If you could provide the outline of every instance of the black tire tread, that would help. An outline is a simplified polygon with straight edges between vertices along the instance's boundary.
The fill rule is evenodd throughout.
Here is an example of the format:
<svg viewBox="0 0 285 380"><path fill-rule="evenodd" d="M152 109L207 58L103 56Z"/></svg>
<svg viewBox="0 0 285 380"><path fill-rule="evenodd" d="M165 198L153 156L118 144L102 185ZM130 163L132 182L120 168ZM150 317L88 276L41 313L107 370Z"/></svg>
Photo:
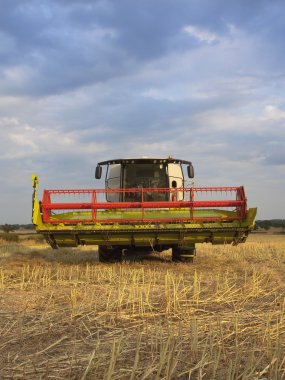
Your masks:
<svg viewBox="0 0 285 380"><path fill-rule="evenodd" d="M99 244L98 249L99 262L105 263L109 263L120 262L122 258L122 249L121 249L118 247L114 247L110 248L106 246L100 245Z"/></svg>

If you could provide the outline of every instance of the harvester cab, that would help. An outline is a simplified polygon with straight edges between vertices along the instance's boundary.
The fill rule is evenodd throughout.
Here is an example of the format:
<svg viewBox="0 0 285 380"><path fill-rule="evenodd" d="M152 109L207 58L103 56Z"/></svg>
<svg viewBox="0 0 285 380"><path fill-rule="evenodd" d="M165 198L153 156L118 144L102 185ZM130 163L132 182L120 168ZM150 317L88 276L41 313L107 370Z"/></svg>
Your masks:
<svg viewBox="0 0 285 380"><path fill-rule="evenodd" d="M254 226L256 208L247 209L247 202L243 186L233 187L186 187L186 179L194 177L194 169L191 162L169 157L165 159L157 158L119 159L98 162L95 172L95 178L99 180L105 171L105 189L66 189L44 190L41 203L37 200L38 177L33 174L33 214L32 219L37 232L42 234L53 248L64 247L76 247L80 245L98 245L99 262L121 261L122 254L130 250L149 252L154 250L158 252L168 249L172 249L172 260L192 262L196 250L195 243L230 244L243 243Z"/></svg>
<svg viewBox="0 0 285 380"><path fill-rule="evenodd" d="M187 168L187 173L190 178L194 178L194 169L192 163L188 161L175 160L170 157L167 159L149 159L145 158L139 159L130 159L106 161L98 163L95 172L95 179L101 179L102 173L102 167L106 166L105 188L108 190L107 197L108 202L135 200L140 200L140 192L112 192L112 190L139 189L150 189L144 193L146 201L170 200L172 194L171 189L177 193L177 199L183 200L183 191L176 190L184 187L184 175L183 166ZM160 193L151 189L161 189Z"/></svg>

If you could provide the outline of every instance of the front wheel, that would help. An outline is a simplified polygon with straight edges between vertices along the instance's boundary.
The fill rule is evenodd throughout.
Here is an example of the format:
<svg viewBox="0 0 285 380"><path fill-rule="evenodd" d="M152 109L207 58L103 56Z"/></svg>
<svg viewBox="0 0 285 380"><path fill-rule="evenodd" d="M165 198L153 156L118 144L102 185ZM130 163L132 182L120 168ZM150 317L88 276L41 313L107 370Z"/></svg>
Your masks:
<svg viewBox="0 0 285 380"><path fill-rule="evenodd" d="M110 247L99 245L98 248L99 262L108 263L120 262L122 258L122 249L119 247Z"/></svg>
<svg viewBox="0 0 285 380"><path fill-rule="evenodd" d="M196 253L195 245L193 243L193 245L185 247L174 246L172 249L172 261L175 262L179 262L192 263L194 259L194 257Z"/></svg>

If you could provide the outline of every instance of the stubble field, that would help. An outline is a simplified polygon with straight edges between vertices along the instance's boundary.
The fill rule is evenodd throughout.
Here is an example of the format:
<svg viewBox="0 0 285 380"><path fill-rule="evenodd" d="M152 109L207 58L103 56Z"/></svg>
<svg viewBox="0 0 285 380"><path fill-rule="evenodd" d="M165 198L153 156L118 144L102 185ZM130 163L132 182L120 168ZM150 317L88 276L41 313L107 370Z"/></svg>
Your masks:
<svg viewBox="0 0 285 380"><path fill-rule="evenodd" d="M141 262L126 261L121 264L102 264L97 262L97 248L52 250L42 243L22 238L18 244L0 241L0 379L169 379L285 379L285 235L251 235L247 243L235 247L227 246L198 245L194 264L172 264L169 252L148 257Z"/></svg>

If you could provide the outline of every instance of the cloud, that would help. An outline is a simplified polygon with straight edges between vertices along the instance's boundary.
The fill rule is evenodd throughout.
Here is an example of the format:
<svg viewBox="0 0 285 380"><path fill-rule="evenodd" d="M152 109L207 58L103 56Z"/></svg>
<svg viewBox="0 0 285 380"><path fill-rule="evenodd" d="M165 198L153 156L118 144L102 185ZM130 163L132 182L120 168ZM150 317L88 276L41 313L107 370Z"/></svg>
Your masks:
<svg viewBox="0 0 285 380"><path fill-rule="evenodd" d="M218 36L215 34L208 31L204 29L195 27L195 26L190 25L183 27L183 31L187 32L188 33L199 41L202 42L210 43L217 42L218 40Z"/></svg>
<svg viewBox="0 0 285 380"><path fill-rule="evenodd" d="M268 165L285 165L285 155L284 151L280 151L269 155L266 157L265 162Z"/></svg>
<svg viewBox="0 0 285 380"><path fill-rule="evenodd" d="M0 2L0 160L2 200L0 204L3 222L18 222L11 219L7 198L17 197L19 221L27 221L30 214L30 174L38 171L46 187L69 187L94 186L94 168L97 162L114 157L163 156L171 155L192 160L196 168L196 184L245 184L249 190L253 204L264 204L265 192L260 195L260 183L266 183L267 194L277 187L285 192L283 149L285 141L284 56L284 5L282 1L271 2L267 0L230 2L226 1L192 0L146 0L138 2L131 0L85 0L50 0L40 3L34 0ZM259 216L276 217L285 211L272 199L269 207L262 206Z"/></svg>
<svg viewBox="0 0 285 380"><path fill-rule="evenodd" d="M282 110L277 107L279 106L271 105L266 105L264 111L265 117L268 119L276 120L285 119L285 111Z"/></svg>

